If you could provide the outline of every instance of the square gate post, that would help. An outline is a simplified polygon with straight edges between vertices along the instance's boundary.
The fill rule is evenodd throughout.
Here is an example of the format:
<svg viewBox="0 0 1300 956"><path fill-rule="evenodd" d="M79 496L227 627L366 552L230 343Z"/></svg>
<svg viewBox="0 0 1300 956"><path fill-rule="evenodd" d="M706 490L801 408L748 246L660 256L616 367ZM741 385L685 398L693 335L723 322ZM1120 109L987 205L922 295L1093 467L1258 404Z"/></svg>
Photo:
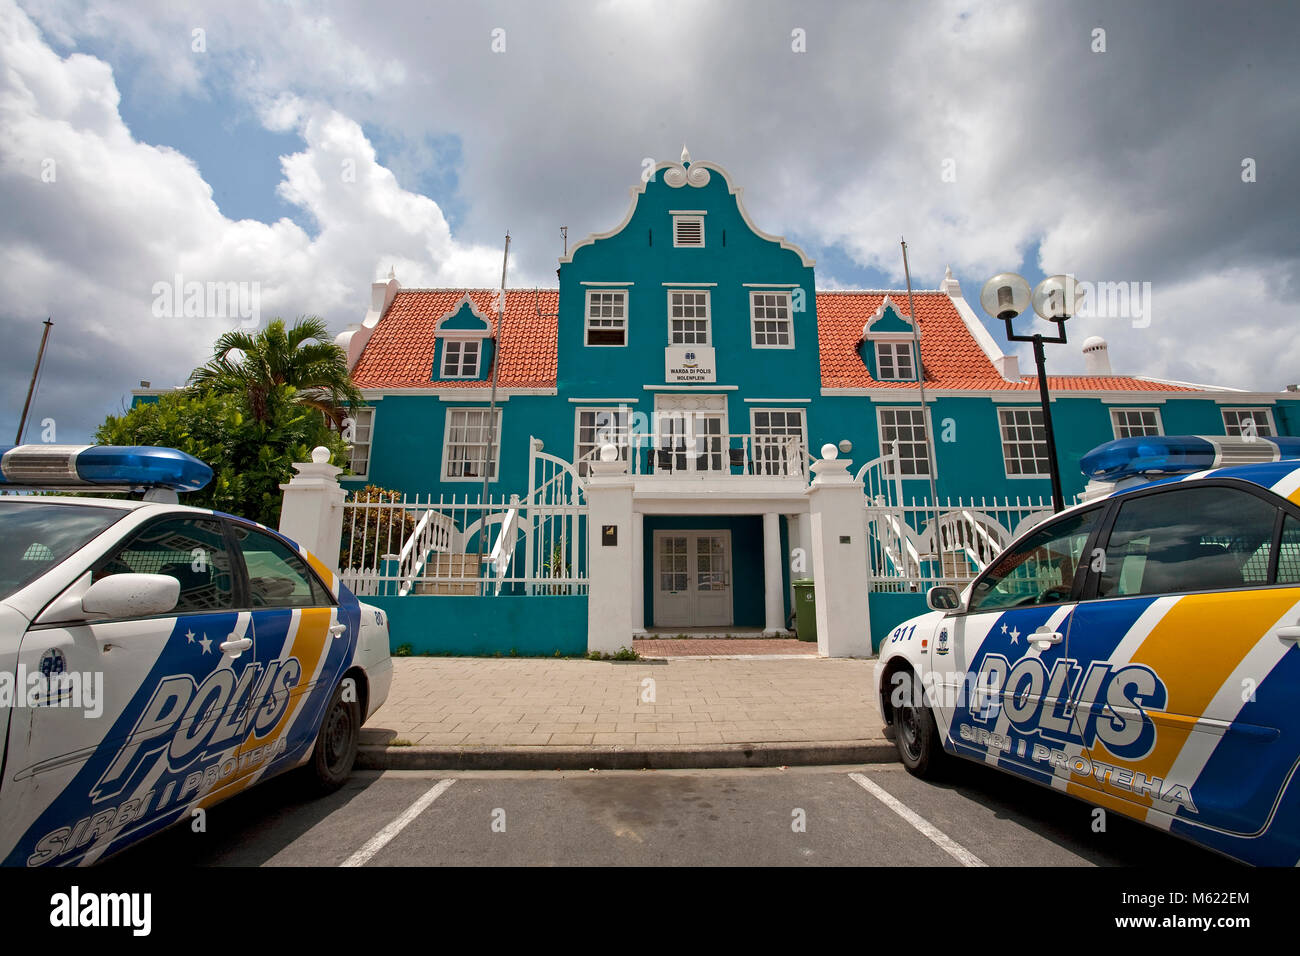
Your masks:
<svg viewBox="0 0 1300 956"><path fill-rule="evenodd" d="M638 535L633 534L633 498L634 478L626 473L627 461L591 461L585 493L588 509L588 650L615 653L622 647L631 647L634 629L640 621L633 616L632 597L636 592L634 571L638 564L633 553Z"/></svg>
<svg viewBox="0 0 1300 956"><path fill-rule="evenodd" d="M292 466L297 473L289 483L278 485L283 492L281 512L278 530L312 553L334 572L338 574L343 520L343 503L347 494L336 479L343 469L329 463L330 454L327 448L318 447L312 450L311 463L296 463Z"/></svg>
<svg viewBox="0 0 1300 956"><path fill-rule="evenodd" d="M830 657L869 657L871 652L867 556L862 482L854 480L848 473L849 460L821 459L811 466L816 477L808 490L812 564L815 592L819 655Z"/></svg>

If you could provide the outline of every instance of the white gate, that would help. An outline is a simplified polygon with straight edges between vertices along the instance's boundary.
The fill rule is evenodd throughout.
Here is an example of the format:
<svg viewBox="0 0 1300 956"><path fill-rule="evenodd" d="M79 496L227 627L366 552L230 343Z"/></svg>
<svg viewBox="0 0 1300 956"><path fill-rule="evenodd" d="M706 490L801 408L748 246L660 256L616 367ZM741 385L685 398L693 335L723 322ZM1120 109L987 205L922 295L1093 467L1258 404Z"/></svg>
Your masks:
<svg viewBox="0 0 1300 956"><path fill-rule="evenodd" d="M871 589L875 591L922 591L941 582L962 588L1017 536L1053 514L1051 503L1043 499L950 499L936 504L925 501L904 501L896 456L885 455L864 464L855 476L864 483L865 524Z"/></svg>

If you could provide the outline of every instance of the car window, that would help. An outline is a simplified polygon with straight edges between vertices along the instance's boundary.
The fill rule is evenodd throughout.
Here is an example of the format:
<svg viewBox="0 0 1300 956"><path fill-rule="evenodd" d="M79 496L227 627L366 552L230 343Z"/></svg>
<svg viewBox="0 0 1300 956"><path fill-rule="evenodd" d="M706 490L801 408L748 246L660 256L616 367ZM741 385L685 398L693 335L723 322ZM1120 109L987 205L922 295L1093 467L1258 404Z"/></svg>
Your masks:
<svg viewBox="0 0 1300 956"><path fill-rule="evenodd" d="M1101 512L1099 507L1072 514L1064 518L1047 523L997 558L972 589L968 610L990 610L1023 605L1060 602L1068 598L1078 566L1083 557L1084 548Z"/></svg>
<svg viewBox="0 0 1300 956"><path fill-rule="evenodd" d="M1284 519L1278 563L1276 580L1278 584L1300 584L1300 521L1289 514Z"/></svg>
<svg viewBox="0 0 1300 956"><path fill-rule="evenodd" d="M235 533L248 572L251 608L308 607L323 606L331 603L325 590L310 572L299 554L276 537L241 525L235 525Z"/></svg>
<svg viewBox="0 0 1300 956"><path fill-rule="evenodd" d="M143 573L168 575L181 582L176 612L199 612L234 608L233 580L229 552L220 522L209 518L176 516L152 522L137 531L123 544L100 560L92 569L92 580L97 581L117 573Z"/></svg>
<svg viewBox="0 0 1300 956"><path fill-rule="evenodd" d="M128 513L126 509L56 503L38 503L39 499L24 497L0 502L0 599L7 598L74 553L89 541Z"/></svg>
<svg viewBox="0 0 1300 956"><path fill-rule="evenodd" d="M1278 509L1261 498L1239 489L1210 486L1179 488L1122 502L1105 548L1105 563L1099 578L1098 597L1110 597L1238 588L1265 585Z"/></svg>

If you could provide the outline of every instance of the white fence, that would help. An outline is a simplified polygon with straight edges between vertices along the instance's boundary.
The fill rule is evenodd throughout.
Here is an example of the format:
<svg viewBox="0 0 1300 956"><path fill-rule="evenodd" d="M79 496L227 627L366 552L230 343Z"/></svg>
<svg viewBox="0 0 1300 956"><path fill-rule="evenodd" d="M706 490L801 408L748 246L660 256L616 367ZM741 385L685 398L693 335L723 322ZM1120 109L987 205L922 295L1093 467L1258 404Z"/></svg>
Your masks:
<svg viewBox="0 0 1300 956"><path fill-rule="evenodd" d="M868 550L870 588L875 591L921 591L940 583L964 586L1016 537L1053 514L1050 501L1040 498L949 499L936 504L914 500L904 504L898 459L888 454L863 465L856 475L864 484L866 537Z"/></svg>
<svg viewBox="0 0 1300 956"><path fill-rule="evenodd" d="M344 505L343 542L340 558L343 582L358 595L415 595L586 594L587 584L587 508L583 500L581 480L571 465L541 452L539 441L530 444L532 485L527 496L474 498L391 495L358 501L355 494Z"/></svg>

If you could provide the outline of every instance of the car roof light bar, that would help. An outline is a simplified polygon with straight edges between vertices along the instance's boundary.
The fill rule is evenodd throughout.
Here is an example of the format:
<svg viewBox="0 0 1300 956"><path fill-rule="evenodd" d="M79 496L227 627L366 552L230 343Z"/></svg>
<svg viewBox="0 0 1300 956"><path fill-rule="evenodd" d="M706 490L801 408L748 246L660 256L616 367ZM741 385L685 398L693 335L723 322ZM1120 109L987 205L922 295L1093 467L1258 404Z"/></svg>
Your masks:
<svg viewBox="0 0 1300 956"><path fill-rule="evenodd" d="M1239 465L1300 459L1300 438L1251 436L1143 436L1115 440L1096 447L1083 456L1080 463L1082 473L1090 479L1103 482L1115 482L1125 478L1153 475L1171 475Z"/></svg>
<svg viewBox="0 0 1300 956"><path fill-rule="evenodd" d="M0 487L107 489L111 486L135 489L162 488L183 492L199 490L212 480L212 470L208 465L188 454L173 448L146 446L114 446L28 444L16 446L0 445Z"/></svg>

